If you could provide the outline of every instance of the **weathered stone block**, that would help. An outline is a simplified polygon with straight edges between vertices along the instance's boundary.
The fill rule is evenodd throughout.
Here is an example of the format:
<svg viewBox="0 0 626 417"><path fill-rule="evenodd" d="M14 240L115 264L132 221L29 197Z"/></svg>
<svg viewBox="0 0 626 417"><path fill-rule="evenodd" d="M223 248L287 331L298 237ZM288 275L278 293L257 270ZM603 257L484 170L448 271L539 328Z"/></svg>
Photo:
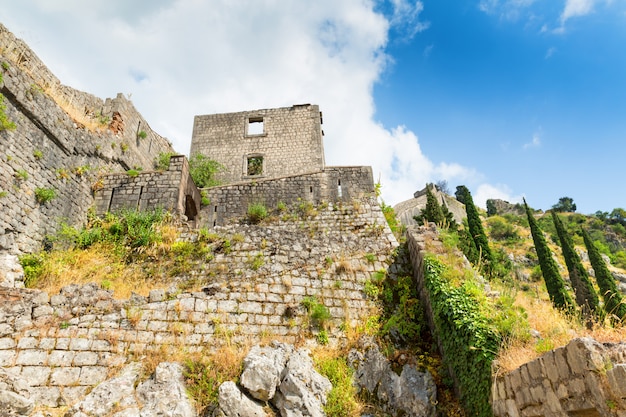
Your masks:
<svg viewBox="0 0 626 417"><path fill-rule="evenodd" d="M73 366L83 366L96 365L98 361L98 353L89 351L81 351L76 354L73 361Z"/></svg>
<svg viewBox="0 0 626 417"><path fill-rule="evenodd" d="M77 353L73 351L56 350L51 352L48 358L48 365L53 366L61 366L66 367L71 365L75 355Z"/></svg>
<svg viewBox="0 0 626 417"><path fill-rule="evenodd" d="M72 350L81 351L88 350L90 349L92 344L92 340L84 338L72 338L70 341L69 349Z"/></svg>
<svg viewBox="0 0 626 417"><path fill-rule="evenodd" d="M58 386L72 386L78 384L81 369L77 367L62 367L53 369L50 379L50 384Z"/></svg>
<svg viewBox="0 0 626 417"><path fill-rule="evenodd" d="M48 352L36 349L30 350L19 351L16 361L16 365L33 366L40 366L46 364L48 357Z"/></svg>

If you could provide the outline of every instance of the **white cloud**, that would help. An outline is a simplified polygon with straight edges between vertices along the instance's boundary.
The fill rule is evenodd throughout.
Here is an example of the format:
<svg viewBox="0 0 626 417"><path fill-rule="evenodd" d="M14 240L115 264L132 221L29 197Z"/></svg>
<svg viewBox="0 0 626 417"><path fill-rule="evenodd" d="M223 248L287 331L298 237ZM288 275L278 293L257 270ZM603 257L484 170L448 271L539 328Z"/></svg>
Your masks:
<svg viewBox="0 0 626 417"><path fill-rule="evenodd" d="M496 14L502 19L514 21L518 20L520 16L537 0L481 0L478 6L480 10L488 14ZM531 14L530 18L533 18Z"/></svg>
<svg viewBox="0 0 626 417"><path fill-rule="evenodd" d="M430 26L430 22L424 22L420 21L419 16L424 7L422 1L417 0L413 2L410 0L390 0L392 5L393 13L390 19L391 26L398 28L404 32L404 39L412 39L416 34L425 30Z"/></svg>
<svg viewBox="0 0 626 417"><path fill-rule="evenodd" d="M480 175L473 170L454 163L434 163L422 152L417 135L402 126L387 128L374 119L373 88L392 58L385 53L390 29L403 30L411 37L427 26L418 20L423 7L421 1L393 0L393 14L385 16L375 11L372 2L359 0L321 0L310 2L165 0L137 3L124 0L58 0L51 2L44 0L0 0L0 20L18 35L24 37L62 82L101 97L113 97L119 92L130 94L135 105L156 131L169 138L179 152L188 153L194 115L288 106L300 103L318 103L324 113L325 151L327 165L372 165L376 181L380 177L385 202L392 204L407 199L427 182L445 179L452 183L476 183Z"/></svg>
<svg viewBox="0 0 626 417"><path fill-rule="evenodd" d="M538 133L534 133L531 141L523 145L523 149L525 150L533 148L536 148L541 146L541 140L540 133L536 132Z"/></svg>
<svg viewBox="0 0 626 417"><path fill-rule="evenodd" d="M513 204L522 202L523 195L513 195L509 187L505 185L501 184L492 185L488 184L482 184L477 187L476 191L472 194L474 202L478 207L486 208L486 200L491 199L500 199Z"/></svg>
<svg viewBox="0 0 626 417"><path fill-rule="evenodd" d="M557 49L554 47L550 47L546 52L546 53L544 57L545 59L549 59L550 58L556 53Z"/></svg>
<svg viewBox="0 0 626 417"><path fill-rule="evenodd" d="M562 26L565 22L565 21L572 17L583 16L588 14L592 12L593 7L597 0L567 0L563 11L561 15L561 20Z"/></svg>

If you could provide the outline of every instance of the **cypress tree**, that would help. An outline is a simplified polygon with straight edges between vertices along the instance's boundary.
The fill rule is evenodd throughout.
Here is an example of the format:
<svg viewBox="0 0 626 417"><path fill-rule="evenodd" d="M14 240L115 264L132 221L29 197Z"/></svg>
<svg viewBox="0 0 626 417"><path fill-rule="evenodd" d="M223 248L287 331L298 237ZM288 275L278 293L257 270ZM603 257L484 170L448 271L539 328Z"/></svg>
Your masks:
<svg viewBox="0 0 626 417"><path fill-rule="evenodd" d="M445 217L441 207L438 202L436 197L432 190L433 184L426 184L426 193L427 201L425 207L419 215L413 217L419 224L425 221L434 223L439 226L443 226L445 219Z"/></svg>
<svg viewBox="0 0 626 417"><path fill-rule="evenodd" d="M560 241L563 255L569 274L570 280L574 289L576 301L581 308L585 317L592 313L597 313L599 306L599 301L598 296L590 280L587 272L583 266L580 258L574 249L574 245L561 220L555 211L551 212L558 237Z"/></svg>
<svg viewBox="0 0 626 417"><path fill-rule="evenodd" d="M456 193L457 199L465 204L468 223L469 231L475 243L477 249L480 254L480 257L485 266L485 270L490 275L494 262L494 258L488 243L488 239L484 231L478 211L473 202L473 199L469 190L464 186L458 186Z"/></svg>
<svg viewBox="0 0 626 417"><path fill-rule="evenodd" d="M616 317L620 320L624 320L626 316L626 304L623 303L622 297L617 287L615 280L609 270L601 256L599 251L595 246L586 230L582 229L583 239L588 252L590 262L595 272L595 277L602 294L604 301L604 309L607 313Z"/></svg>
<svg viewBox="0 0 626 417"><path fill-rule="evenodd" d="M550 299L555 307L567 311L571 311L573 306L571 298L565 287L564 282L558 271L558 268L553 258L542 231L539 226L524 198L525 208L540 266L541 270Z"/></svg>

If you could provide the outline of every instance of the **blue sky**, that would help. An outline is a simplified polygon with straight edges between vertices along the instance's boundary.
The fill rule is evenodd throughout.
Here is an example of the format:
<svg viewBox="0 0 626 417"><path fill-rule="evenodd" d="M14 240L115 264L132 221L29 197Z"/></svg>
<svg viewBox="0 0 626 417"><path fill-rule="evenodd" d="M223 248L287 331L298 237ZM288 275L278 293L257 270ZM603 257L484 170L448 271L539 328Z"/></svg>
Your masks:
<svg viewBox="0 0 626 417"><path fill-rule="evenodd" d="M486 198L502 198L516 203L524 196L533 207L547 209L565 195L573 198L580 212L586 213L626 206L623 179L626 145L626 2L622 0L390 0L386 1L350 0L287 1L253 0L105 0L0 0L0 22L29 44L63 83L104 98L121 92L129 96L154 129L170 139L179 152L188 153L194 115L316 103L324 113L326 163L337 165L371 165L383 186L383 199L393 204L409 198L428 181L447 180L453 192L456 185L466 184L482 207Z"/></svg>

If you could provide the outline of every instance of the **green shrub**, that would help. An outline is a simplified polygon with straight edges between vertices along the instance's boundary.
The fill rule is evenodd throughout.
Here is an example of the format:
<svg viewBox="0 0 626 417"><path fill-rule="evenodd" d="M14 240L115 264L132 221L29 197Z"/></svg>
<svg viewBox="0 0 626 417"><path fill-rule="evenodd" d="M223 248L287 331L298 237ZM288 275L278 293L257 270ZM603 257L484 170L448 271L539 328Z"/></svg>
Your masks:
<svg viewBox="0 0 626 417"><path fill-rule="evenodd" d="M165 171L169 169L170 161L171 157L175 155L175 153L169 152L161 152L155 159L155 169Z"/></svg>
<svg viewBox="0 0 626 417"><path fill-rule="evenodd" d="M499 216L493 216L488 219L489 230L489 234L492 239L499 241L515 241L519 239L519 235L514 226Z"/></svg>
<svg viewBox="0 0 626 417"><path fill-rule="evenodd" d="M206 191L202 189L201 194L201 205L203 206L207 206L211 204L211 201Z"/></svg>
<svg viewBox="0 0 626 417"><path fill-rule="evenodd" d="M317 327L324 328L326 323L331 317L329 309L323 304L318 301L316 297L312 296L308 296L303 299L301 303L307 311L312 324Z"/></svg>
<svg viewBox="0 0 626 417"><path fill-rule="evenodd" d="M25 278L24 282L25 286L29 288L35 286L40 277L43 273L44 269L44 262L45 260L43 256L38 254L24 254L18 258L21 265L24 271L24 276Z"/></svg>
<svg viewBox="0 0 626 417"><path fill-rule="evenodd" d="M145 139L147 137L147 133L143 130L142 130L137 133L137 138L141 139Z"/></svg>
<svg viewBox="0 0 626 417"><path fill-rule="evenodd" d="M132 169L127 171L126 170L126 174L131 177L134 178L138 176L139 175L139 171L134 169Z"/></svg>
<svg viewBox="0 0 626 417"><path fill-rule="evenodd" d="M38 203L43 204L44 204L56 198L57 194L56 190L49 188L36 188L34 192L35 193L35 197Z"/></svg>
<svg viewBox="0 0 626 417"><path fill-rule="evenodd" d="M247 212L249 221L254 224L258 223L264 219L268 216L268 211L264 204L260 203L253 203L248 205L248 210Z"/></svg>
<svg viewBox="0 0 626 417"><path fill-rule="evenodd" d="M198 188L203 188L215 186L220 184L216 178L216 174L224 170L224 167L219 163L201 154L195 154L189 159L190 173L194 182Z"/></svg>
<svg viewBox="0 0 626 417"><path fill-rule="evenodd" d="M360 415L361 407L357 399L358 397L356 389L352 382L354 372L348 364L346 359L342 357L336 358L326 358L315 361L317 371L322 375L329 379L332 385L332 389L327 396L327 401L324 407L324 411L328 417L347 417Z"/></svg>

